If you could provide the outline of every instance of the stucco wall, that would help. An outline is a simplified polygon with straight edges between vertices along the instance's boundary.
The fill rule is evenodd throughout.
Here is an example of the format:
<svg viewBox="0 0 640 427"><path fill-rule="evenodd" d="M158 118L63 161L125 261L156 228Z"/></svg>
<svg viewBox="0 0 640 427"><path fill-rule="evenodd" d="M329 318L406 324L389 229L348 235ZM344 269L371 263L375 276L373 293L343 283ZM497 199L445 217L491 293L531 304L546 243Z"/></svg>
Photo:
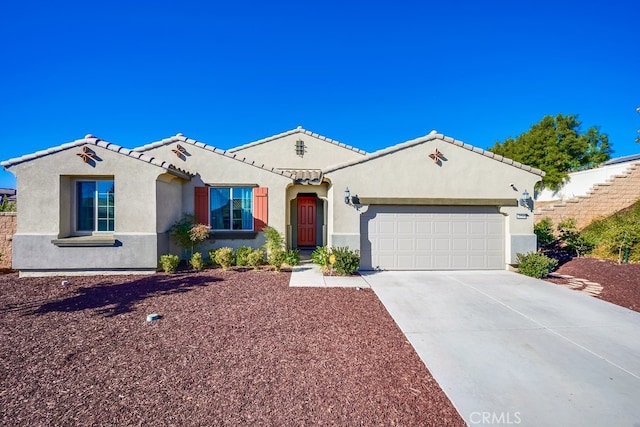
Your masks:
<svg viewBox="0 0 640 427"><path fill-rule="evenodd" d="M318 169L363 157L364 154L342 146L305 133L297 133L237 150L231 150L239 155L273 167L284 169ZM297 140L303 140L305 147L305 152L303 156L297 155L295 149Z"/></svg>
<svg viewBox="0 0 640 427"><path fill-rule="evenodd" d="M0 268L11 268L12 250L12 244L13 236L16 230L17 215L16 212L0 212L0 254L2 254L0 261Z"/></svg>

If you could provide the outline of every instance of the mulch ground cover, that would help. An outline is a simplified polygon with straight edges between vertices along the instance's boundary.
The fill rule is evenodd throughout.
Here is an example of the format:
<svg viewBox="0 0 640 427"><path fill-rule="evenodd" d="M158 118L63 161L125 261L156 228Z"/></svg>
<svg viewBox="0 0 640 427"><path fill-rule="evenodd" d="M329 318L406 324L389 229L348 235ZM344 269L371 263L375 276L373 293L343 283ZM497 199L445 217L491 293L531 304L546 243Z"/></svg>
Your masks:
<svg viewBox="0 0 640 427"><path fill-rule="evenodd" d="M52 425L295 425L404 425L406 426L465 424L372 291L340 288L288 288L290 273L208 270L199 273L157 274L149 277L129 276L18 278L16 273L0 275L0 412L2 425L21 426ZM148 323L146 317L155 312L162 318Z"/></svg>
<svg viewBox="0 0 640 427"><path fill-rule="evenodd" d="M601 284L603 287L601 294L596 297L632 310L640 312L640 264L621 264L611 261L592 258L581 257L575 258L562 265L555 273L577 277ZM548 281L561 284L566 283L565 279L547 279Z"/></svg>

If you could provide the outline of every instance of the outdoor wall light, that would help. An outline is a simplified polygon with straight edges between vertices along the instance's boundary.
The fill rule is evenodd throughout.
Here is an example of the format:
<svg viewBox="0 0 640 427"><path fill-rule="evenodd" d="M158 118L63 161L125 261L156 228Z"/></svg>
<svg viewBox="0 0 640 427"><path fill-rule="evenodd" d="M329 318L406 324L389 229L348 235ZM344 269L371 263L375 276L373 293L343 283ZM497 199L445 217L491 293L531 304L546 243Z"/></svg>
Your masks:
<svg viewBox="0 0 640 427"><path fill-rule="evenodd" d="M361 206L359 202L359 199L357 195L353 196L351 196L350 191L348 187L346 187L344 193L344 200L345 204L350 205L356 208L356 210L359 210Z"/></svg>
<svg viewBox="0 0 640 427"><path fill-rule="evenodd" d="M532 200L527 190L525 189L519 202L521 206L525 207L530 210L532 210L532 204L533 206Z"/></svg>

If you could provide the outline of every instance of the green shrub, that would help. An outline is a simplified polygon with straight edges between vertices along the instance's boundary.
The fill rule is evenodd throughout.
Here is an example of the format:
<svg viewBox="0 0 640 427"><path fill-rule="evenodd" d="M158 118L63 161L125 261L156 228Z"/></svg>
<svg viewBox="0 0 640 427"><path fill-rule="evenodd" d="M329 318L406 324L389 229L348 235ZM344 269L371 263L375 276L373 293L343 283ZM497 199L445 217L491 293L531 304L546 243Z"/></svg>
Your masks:
<svg viewBox="0 0 640 427"><path fill-rule="evenodd" d="M548 218L541 219L541 221L534 225L534 232L537 238L537 242L540 247L546 246L552 243L556 240L555 236L553 232L553 225L552 221Z"/></svg>
<svg viewBox="0 0 640 427"><path fill-rule="evenodd" d="M216 262L216 255L217 249L212 249L208 251L209 259L210 264L215 267L220 265Z"/></svg>
<svg viewBox="0 0 640 427"><path fill-rule="evenodd" d="M234 265L234 252L232 248L228 247L224 247L219 249L215 252L215 260L217 264L221 266L224 270L228 270L230 266Z"/></svg>
<svg viewBox="0 0 640 427"><path fill-rule="evenodd" d="M276 249L271 251L268 255L268 263L273 266L276 271L280 273L282 266L285 261L285 256L286 252L281 249Z"/></svg>
<svg viewBox="0 0 640 427"><path fill-rule="evenodd" d="M606 218L594 221L580 233L595 243L595 247L591 254L601 258L615 260L622 263L628 256L628 260L632 262L640 262L640 203L636 203L635 205Z"/></svg>
<svg viewBox="0 0 640 427"><path fill-rule="evenodd" d="M571 251L575 251L577 256L579 257L588 253L595 247L595 240L585 234L581 234L577 229L575 223L575 219L571 218L558 223L558 231L560 235L560 240L564 242L566 248Z"/></svg>
<svg viewBox="0 0 640 427"><path fill-rule="evenodd" d="M294 249L290 250L287 250L284 255L284 263L292 267L300 264L300 258L298 249Z"/></svg>
<svg viewBox="0 0 640 427"><path fill-rule="evenodd" d="M248 264L248 257L253 251L252 247L246 246L242 246L238 248L237 247L235 257L237 266L247 266Z"/></svg>
<svg viewBox="0 0 640 427"><path fill-rule="evenodd" d="M205 263L201 253L199 252L195 252L191 257L189 262L193 269L197 270L198 271L203 270L205 266Z"/></svg>
<svg viewBox="0 0 640 427"><path fill-rule="evenodd" d="M256 270L258 270L260 266L264 264L265 262L265 256L264 251L260 249L255 249L257 250L252 250L247 256L247 265L251 266L252 267Z"/></svg>
<svg viewBox="0 0 640 427"><path fill-rule="evenodd" d="M275 228L271 227L267 227L263 230L266 242L265 241L264 247L268 255L275 251L284 250L285 243L284 242L284 237Z"/></svg>
<svg viewBox="0 0 640 427"><path fill-rule="evenodd" d="M160 264L164 272L169 273L173 273L176 271L180 261L180 258L176 255L170 254L160 255Z"/></svg>
<svg viewBox="0 0 640 427"><path fill-rule="evenodd" d="M546 277L557 265L557 260L550 258L543 254L538 252L538 253L531 252L526 254L517 253L518 269L520 273L531 277L540 278Z"/></svg>
<svg viewBox="0 0 640 427"><path fill-rule="evenodd" d="M8 199L7 195L4 195L2 199L0 201L0 212L16 212L17 210L16 202L15 201L9 202Z"/></svg>
<svg viewBox="0 0 640 427"><path fill-rule="evenodd" d="M210 229L208 225L195 223L195 217L192 215L184 215L181 219L175 222L169 230L170 235L180 247L192 254L196 246L208 238Z"/></svg>
<svg viewBox="0 0 640 427"><path fill-rule="evenodd" d="M321 269L324 273L328 272L331 268L330 258L331 254L331 250L326 246L319 246L314 249L311 255L312 262L317 265L321 267Z"/></svg>
<svg viewBox="0 0 640 427"><path fill-rule="evenodd" d="M351 250L347 247L335 247L337 248L332 248L331 253L335 258L333 265L333 267L339 275L350 275L357 271L359 267L360 258L358 250Z"/></svg>

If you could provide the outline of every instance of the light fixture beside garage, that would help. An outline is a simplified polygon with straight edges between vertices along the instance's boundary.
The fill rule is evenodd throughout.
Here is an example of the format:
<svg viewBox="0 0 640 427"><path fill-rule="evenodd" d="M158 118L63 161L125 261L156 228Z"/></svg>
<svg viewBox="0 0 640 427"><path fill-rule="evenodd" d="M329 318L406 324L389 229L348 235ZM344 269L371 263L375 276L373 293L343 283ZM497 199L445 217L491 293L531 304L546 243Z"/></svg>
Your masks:
<svg viewBox="0 0 640 427"><path fill-rule="evenodd" d="M351 196L350 191L348 187L346 187L344 193L344 200L345 204L353 206L358 211L361 207L358 196L357 195L353 196Z"/></svg>
<svg viewBox="0 0 640 427"><path fill-rule="evenodd" d="M533 208L533 204L532 199L529 194L527 190L525 189L519 202L521 206L525 207L532 212Z"/></svg>

